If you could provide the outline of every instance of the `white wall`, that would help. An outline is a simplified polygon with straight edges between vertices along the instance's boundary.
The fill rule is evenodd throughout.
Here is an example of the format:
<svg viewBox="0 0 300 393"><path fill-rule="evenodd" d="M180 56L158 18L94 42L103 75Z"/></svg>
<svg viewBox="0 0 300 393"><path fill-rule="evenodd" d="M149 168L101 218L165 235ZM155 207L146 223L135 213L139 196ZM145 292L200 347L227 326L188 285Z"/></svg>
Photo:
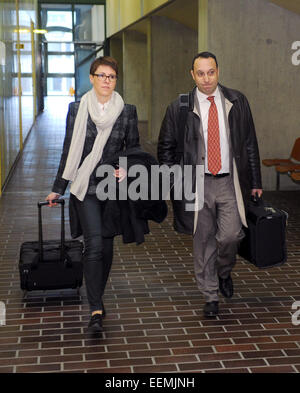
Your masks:
<svg viewBox="0 0 300 393"><path fill-rule="evenodd" d="M208 49L216 54L220 68L220 82L227 86L240 90L247 96L251 106L256 126L261 158L289 157L295 139L300 136L300 65L296 66L292 64L291 58L294 51L291 50L292 43L300 40L300 15L291 12L265 0L210 0L208 12ZM275 170L262 165L263 185L265 189L275 189ZM286 176L281 176L282 189L299 189L299 184L295 184Z"/></svg>

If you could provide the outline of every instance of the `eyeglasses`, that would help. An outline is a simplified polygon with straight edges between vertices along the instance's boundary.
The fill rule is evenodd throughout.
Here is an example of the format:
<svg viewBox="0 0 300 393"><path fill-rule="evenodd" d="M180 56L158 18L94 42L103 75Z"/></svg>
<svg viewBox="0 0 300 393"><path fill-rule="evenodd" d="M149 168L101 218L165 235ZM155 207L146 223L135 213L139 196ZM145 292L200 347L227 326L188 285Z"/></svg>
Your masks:
<svg viewBox="0 0 300 393"><path fill-rule="evenodd" d="M93 76L97 76L98 80L101 81L106 81L107 79L111 82L116 80L117 79L117 75L115 75L111 74L107 75L104 73L101 73L97 74L93 74Z"/></svg>

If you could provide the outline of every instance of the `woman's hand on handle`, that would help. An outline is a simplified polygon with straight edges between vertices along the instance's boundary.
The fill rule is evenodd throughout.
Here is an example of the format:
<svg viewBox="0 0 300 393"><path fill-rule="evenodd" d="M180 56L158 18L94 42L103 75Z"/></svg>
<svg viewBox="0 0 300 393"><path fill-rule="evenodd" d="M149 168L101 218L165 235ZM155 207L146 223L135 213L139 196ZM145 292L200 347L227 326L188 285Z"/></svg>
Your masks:
<svg viewBox="0 0 300 393"><path fill-rule="evenodd" d="M47 201L49 201L49 206L51 207L57 205L57 204L52 202L53 200L58 199L61 195L57 193L53 192L52 192L44 199Z"/></svg>

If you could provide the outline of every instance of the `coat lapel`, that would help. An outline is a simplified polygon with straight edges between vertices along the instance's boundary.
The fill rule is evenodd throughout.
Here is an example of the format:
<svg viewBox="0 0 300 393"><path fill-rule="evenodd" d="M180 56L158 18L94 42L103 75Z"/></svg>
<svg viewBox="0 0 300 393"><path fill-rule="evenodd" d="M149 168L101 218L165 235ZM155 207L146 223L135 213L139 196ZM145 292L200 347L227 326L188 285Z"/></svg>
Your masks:
<svg viewBox="0 0 300 393"><path fill-rule="evenodd" d="M205 149L204 136L202 120L201 115L200 106L195 88L194 95L194 106L193 111L200 119L200 129L199 127L200 138L200 142L198 138L198 150L199 148L197 162L198 166L200 161L201 163L203 172L199 180L197 177L195 193L195 197L194 224L193 233L195 234L197 228L198 216L198 211L202 209L204 204L204 192L199 191L204 189L204 163L199 157L205 156Z"/></svg>
<svg viewBox="0 0 300 393"><path fill-rule="evenodd" d="M194 96L194 106L193 111L200 119L200 127L199 131L203 142L204 142L204 137L202 121L200 107L197 95L195 89Z"/></svg>
<svg viewBox="0 0 300 393"><path fill-rule="evenodd" d="M246 219L245 210L242 194L239 181L237 169L235 160L232 154L231 138L230 133L230 129L228 119L231 108L232 109L233 105L228 99L224 97L224 96L221 90L221 97L223 108L226 128L228 140L230 148L230 170L232 174L236 197L239 214L243 225L247 228L247 223Z"/></svg>

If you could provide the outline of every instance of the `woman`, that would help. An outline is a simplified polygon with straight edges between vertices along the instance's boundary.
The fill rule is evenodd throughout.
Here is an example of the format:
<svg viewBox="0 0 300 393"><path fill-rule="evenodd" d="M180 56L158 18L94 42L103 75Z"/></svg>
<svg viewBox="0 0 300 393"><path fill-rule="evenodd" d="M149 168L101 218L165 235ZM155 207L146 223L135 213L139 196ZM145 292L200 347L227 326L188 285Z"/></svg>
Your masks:
<svg viewBox="0 0 300 393"><path fill-rule="evenodd" d="M72 181L70 189L70 203L76 211L82 231L85 245L83 260L83 267L88 299L91 311L91 317L88 327L89 331L97 332L102 331L102 319L105 315L102 298L111 267L113 255L113 238L103 238L103 226L101 218L103 210L103 203L96 196L97 179L95 174L97 167L115 154L129 148L139 147L139 135L137 125L137 115L135 106L125 104L122 98L115 90L118 74L117 62L112 57L99 57L91 64L89 77L93 88L83 96L80 102L70 103L67 119L66 133L59 167L52 191L46 198L52 207L52 201L63 195L70 180ZM114 175L120 183L126 176L126 171L120 168L115 171Z"/></svg>

